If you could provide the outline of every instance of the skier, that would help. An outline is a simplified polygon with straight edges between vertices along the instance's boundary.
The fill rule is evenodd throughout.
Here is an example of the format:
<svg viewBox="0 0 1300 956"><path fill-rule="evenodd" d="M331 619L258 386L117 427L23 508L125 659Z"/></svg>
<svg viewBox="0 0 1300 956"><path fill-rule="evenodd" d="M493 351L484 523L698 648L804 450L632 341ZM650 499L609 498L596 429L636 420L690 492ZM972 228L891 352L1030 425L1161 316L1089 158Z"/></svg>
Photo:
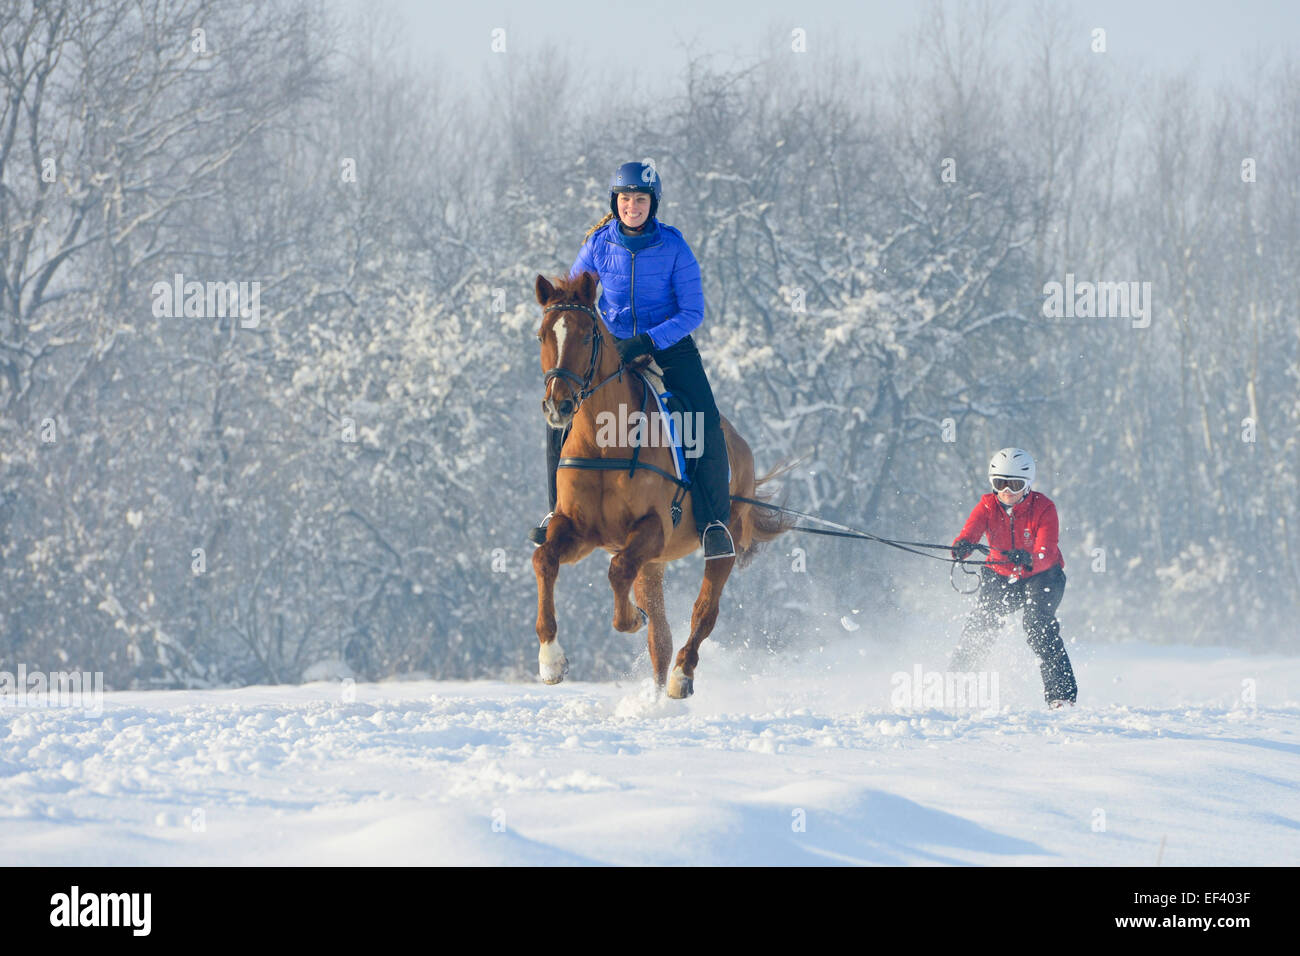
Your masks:
<svg viewBox="0 0 1300 956"><path fill-rule="evenodd" d="M597 307L625 365L643 355L651 355L663 371L666 387L704 417L701 449L692 478L692 508L707 560L735 556L734 544L727 526L730 518L729 467L719 413L691 332L701 324L705 306L698 261L679 230L655 219L662 188L656 169L649 165L631 161L620 166L613 176L609 194L611 211L588 232L570 273L571 279L586 271L598 276L603 290ZM547 526L557 502L556 470L566 432L548 428L547 455L550 512L528 536L536 544L544 543Z"/></svg>
<svg viewBox="0 0 1300 956"><path fill-rule="evenodd" d="M951 659L950 670L965 673L976 669L993 644L996 629L1006 615L1024 607L1023 624L1029 645L1039 658L1046 702L1055 709L1076 702L1077 688L1072 667L1060 635L1060 628L1055 613L1061 601L1066 581L1063 557L1058 547L1058 521L1055 506L1045 494L1030 490L1035 476L1035 462L1028 452L1015 448L1004 448L993 455L987 470L992 492L982 495L952 546L952 555L962 561L974 551L982 536L987 536L991 551L988 565L982 567L978 603L963 626L960 642Z"/></svg>

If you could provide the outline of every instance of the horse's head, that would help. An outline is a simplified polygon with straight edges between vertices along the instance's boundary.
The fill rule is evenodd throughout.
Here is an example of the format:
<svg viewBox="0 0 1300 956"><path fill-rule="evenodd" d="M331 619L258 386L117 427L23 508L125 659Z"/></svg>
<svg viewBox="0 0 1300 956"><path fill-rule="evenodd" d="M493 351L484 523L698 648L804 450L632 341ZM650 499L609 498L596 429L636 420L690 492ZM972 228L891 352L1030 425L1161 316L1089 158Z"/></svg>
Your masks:
<svg viewBox="0 0 1300 956"><path fill-rule="evenodd" d="M542 322L536 335L540 344L545 388L542 407L548 425L559 430L569 425L582 401L592 388L594 377L599 368L602 338L595 307L596 278L585 272L576 278L558 280L554 285L541 275L537 276L535 288L538 302L543 306Z"/></svg>

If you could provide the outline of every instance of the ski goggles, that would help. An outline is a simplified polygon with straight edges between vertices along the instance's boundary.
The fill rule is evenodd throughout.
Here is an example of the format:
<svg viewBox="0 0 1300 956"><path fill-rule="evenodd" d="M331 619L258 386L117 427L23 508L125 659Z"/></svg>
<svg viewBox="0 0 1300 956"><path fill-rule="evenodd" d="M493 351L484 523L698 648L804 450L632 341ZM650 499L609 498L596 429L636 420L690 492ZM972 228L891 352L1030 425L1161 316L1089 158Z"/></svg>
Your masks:
<svg viewBox="0 0 1300 956"><path fill-rule="evenodd" d="M1025 490L1028 484L1025 478L1012 478L996 476L990 478L991 486L995 492L1000 492L1007 489L1013 493L1019 493Z"/></svg>

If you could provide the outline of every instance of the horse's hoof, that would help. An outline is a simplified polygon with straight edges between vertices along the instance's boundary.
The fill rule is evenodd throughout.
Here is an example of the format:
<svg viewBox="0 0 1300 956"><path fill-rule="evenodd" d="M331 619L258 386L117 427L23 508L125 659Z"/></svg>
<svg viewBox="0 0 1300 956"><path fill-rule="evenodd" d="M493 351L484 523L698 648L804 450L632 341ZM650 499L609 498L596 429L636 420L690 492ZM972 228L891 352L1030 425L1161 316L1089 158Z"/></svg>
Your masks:
<svg viewBox="0 0 1300 956"><path fill-rule="evenodd" d="M539 652L539 677L545 684L556 684L562 682L568 670L568 662L558 641L553 641L540 645Z"/></svg>
<svg viewBox="0 0 1300 956"><path fill-rule="evenodd" d="M671 672L667 686L667 697L674 699L684 699L693 695L693 678L685 675L681 667L677 666Z"/></svg>
<svg viewBox="0 0 1300 956"><path fill-rule="evenodd" d="M612 623L613 629L622 633L633 634L645 628L650 621L645 611L633 604L632 607L637 614L626 621L621 621L616 610Z"/></svg>

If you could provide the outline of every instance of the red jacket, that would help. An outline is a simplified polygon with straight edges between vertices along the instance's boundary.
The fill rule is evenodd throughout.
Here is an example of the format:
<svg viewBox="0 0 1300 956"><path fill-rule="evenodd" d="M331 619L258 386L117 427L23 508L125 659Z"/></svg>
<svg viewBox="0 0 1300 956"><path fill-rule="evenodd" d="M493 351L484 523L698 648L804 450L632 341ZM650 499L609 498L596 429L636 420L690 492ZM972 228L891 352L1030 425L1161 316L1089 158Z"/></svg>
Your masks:
<svg viewBox="0 0 1300 956"><path fill-rule="evenodd" d="M1028 577L1057 566L1064 568L1064 560L1058 546L1058 520L1055 507L1051 500L1039 492L1030 491L1013 509L1009 516L993 492L984 494L974 508L954 543L962 539L978 543L987 534L991 552L988 559L993 570L1005 576ZM1029 551L1033 558L1032 567L1028 572L1009 563L991 563L1008 560L1005 552L1017 548Z"/></svg>

